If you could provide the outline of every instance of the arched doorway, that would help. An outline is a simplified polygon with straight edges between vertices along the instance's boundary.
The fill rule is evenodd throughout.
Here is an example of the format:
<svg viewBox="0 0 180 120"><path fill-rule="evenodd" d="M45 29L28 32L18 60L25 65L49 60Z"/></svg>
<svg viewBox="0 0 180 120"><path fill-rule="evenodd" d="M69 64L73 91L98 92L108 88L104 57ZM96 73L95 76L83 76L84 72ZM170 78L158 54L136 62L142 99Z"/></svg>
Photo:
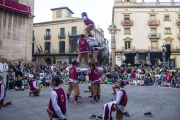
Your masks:
<svg viewBox="0 0 180 120"><path fill-rule="evenodd" d="M51 65L51 60L52 59L48 58L44 61L49 65Z"/></svg>

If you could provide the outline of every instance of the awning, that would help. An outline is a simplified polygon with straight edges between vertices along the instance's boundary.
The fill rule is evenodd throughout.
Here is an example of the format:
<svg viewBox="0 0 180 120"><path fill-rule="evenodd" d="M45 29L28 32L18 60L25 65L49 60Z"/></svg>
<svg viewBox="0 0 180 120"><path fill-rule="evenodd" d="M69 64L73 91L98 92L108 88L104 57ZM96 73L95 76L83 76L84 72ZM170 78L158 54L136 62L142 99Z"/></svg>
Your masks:
<svg viewBox="0 0 180 120"><path fill-rule="evenodd" d="M0 0L0 7L8 10L20 13L27 14L31 15L31 10L30 6L28 6L15 2L8 0Z"/></svg>

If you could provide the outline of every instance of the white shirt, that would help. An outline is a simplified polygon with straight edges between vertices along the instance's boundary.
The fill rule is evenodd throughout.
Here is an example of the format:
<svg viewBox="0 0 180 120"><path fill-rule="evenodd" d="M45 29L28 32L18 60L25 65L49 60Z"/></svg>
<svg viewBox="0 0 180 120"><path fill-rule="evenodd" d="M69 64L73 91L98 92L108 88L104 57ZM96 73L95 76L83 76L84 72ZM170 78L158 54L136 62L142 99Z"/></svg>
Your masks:
<svg viewBox="0 0 180 120"><path fill-rule="evenodd" d="M103 70L103 68L99 68L101 67L97 68L98 72L102 72ZM89 70L88 72L90 75L91 71L91 70Z"/></svg>
<svg viewBox="0 0 180 120"><path fill-rule="evenodd" d="M117 105L117 106L122 113L124 113L125 106L119 105L120 102L123 95L123 92L122 91L118 91L116 95L116 100L111 102L112 103L116 105ZM122 90L120 89L125 90L124 88L119 89Z"/></svg>
<svg viewBox="0 0 180 120"><path fill-rule="evenodd" d="M89 72L89 69L87 68L76 68L76 73L85 72ZM78 81L78 80L70 78L69 81L72 82L77 83ZM72 66L68 68L66 68L66 71L70 72L69 71L69 70Z"/></svg>
<svg viewBox="0 0 180 120"><path fill-rule="evenodd" d="M36 85L37 81L35 81L33 82L33 86L35 89L39 89L40 88Z"/></svg>
<svg viewBox="0 0 180 120"><path fill-rule="evenodd" d="M8 71L8 65L6 63L2 63L1 61L0 66L0 73Z"/></svg>
<svg viewBox="0 0 180 120"><path fill-rule="evenodd" d="M4 91L5 87L4 89L4 84L2 84L1 87L0 100L1 101L4 97ZM2 82L1 80L0 85Z"/></svg>
<svg viewBox="0 0 180 120"><path fill-rule="evenodd" d="M92 37L88 37L87 41L89 45L89 46L93 46L98 45L96 38Z"/></svg>
<svg viewBox="0 0 180 120"><path fill-rule="evenodd" d="M58 101L57 103L58 96L56 92L54 91L52 91L50 95L51 101L52 101L52 105L55 111L55 112L60 119L64 119L65 117L62 113L62 112L59 106L58 105ZM67 99L66 97L66 114L67 112L67 110L68 106L67 108L68 104ZM53 89L58 89L61 87L59 86L58 86ZM64 95L66 96L66 94Z"/></svg>

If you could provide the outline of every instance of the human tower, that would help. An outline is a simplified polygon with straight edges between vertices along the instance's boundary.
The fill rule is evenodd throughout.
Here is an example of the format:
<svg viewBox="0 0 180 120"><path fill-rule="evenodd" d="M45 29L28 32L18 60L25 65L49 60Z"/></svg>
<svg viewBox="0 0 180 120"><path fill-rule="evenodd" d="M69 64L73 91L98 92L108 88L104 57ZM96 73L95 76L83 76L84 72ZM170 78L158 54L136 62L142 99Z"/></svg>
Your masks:
<svg viewBox="0 0 180 120"><path fill-rule="evenodd" d="M79 94L80 96L79 85L79 81L78 76L80 72L87 72L89 75L89 79L90 83L89 88L92 90L93 100L89 102L95 103L99 102L100 98L100 81L99 72L102 72L103 70L99 65L97 60L97 56L99 51L98 46L96 39L92 36L91 31L95 26L93 21L89 19L86 12L84 12L81 14L85 24L87 26L84 31L85 34L81 34L80 38L77 42L78 45L79 43L79 51L78 58L72 62L72 66L68 68L65 70L69 73L69 77L67 93L66 94L61 86L59 85L63 83L62 79L61 81L58 76L53 76L49 83L53 88L52 92L50 94L50 98L49 105L46 110L49 116L50 120L66 120L65 116L67 112L67 102L69 101L72 90L74 91L74 94L75 104L80 104L82 103L78 100ZM117 86L119 89L118 93L117 91L116 99L108 103L103 106L104 110L103 117L94 115L92 115L89 117L97 120L102 119L106 120L110 120L112 119L111 114L112 111L117 111L116 119L121 120L122 120L123 116L124 109L127 103L127 97L126 92L124 88L124 81L118 79ZM30 86L30 91L29 95L33 94L35 96L39 96L41 89L41 87L37 85L37 81L35 79L31 79L29 82ZM4 103L5 95L5 86L1 80L1 75L0 78L0 95L4 96L0 96L0 106L5 106L9 104L12 102ZM83 68L79 67L78 67L81 62L83 57L85 58L85 62L88 63L88 67ZM93 62L90 61L89 56L89 46L92 46L93 50Z"/></svg>

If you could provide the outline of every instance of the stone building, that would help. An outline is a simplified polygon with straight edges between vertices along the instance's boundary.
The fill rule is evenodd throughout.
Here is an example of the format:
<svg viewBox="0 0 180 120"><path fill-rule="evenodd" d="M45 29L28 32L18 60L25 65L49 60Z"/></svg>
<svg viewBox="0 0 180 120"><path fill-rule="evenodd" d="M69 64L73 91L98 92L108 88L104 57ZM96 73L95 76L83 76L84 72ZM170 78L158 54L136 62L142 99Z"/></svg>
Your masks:
<svg viewBox="0 0 180 120"><path fill-rule="evenodd" d="M57 63L61 64L62 63L71 63L72 61L77 59L78 53L78 49L77 40L79 40L81 34L84 34L84 31L85 27L86 27L82 18L74 17L73 16L74 12L72 11L67 7L58 7L60 8L55 8L51 9L52 13L52 21L36 23L33 24L33 32L32 47L33 61L36 62L43 63L47 62L48 64ZM96 38L98 42L100 47L101 47L104 41L104 31L101 29L94 28L91 32L92 32L92 35ZM92 55L91 53L90 56Z"/></svg>
<svg viewBox="0 0 180 120"><path fill-rule="evenodd" d="M136 0L114 0L113 15L113 16L112 20L117 27L118 29L122 29L116 35L116 52L115 50L116 58L116 64L121 65L123 61L125 61L126 57L124 56L128 53L136 53L137 51L142 53L150 51L151 53L160 52L163 50L162 46L167 42L171 42L171 55L167 62L172 65L178 67L180 67L180 63L177 62L180 60L180 34L179 36L180 30L180 2L174 2L174 0L171 0L171 2L159 2L159 0L156 1L158 2L143 2L146 0L142 0L142 2L136 2ZM141 56L142 62L143 60L146 64L148 62L147 59L147 55L143 56L145 57ZM156 59L151 59L152 61ZM135 61L133 57L134 62L135 64Z"/></svg>
<svg viewBox="0 0 180 120"><path fill-rule="evenodd" d="M16 60L17 61L22 60L26 62L31 62L32 60L32 33L33 25L34 5L34 0L0 0L0 39L2 42L3 43L1 47L0 48L0 58L6 58L8 62L9 61L13 61L12 62Z"/></svg>

